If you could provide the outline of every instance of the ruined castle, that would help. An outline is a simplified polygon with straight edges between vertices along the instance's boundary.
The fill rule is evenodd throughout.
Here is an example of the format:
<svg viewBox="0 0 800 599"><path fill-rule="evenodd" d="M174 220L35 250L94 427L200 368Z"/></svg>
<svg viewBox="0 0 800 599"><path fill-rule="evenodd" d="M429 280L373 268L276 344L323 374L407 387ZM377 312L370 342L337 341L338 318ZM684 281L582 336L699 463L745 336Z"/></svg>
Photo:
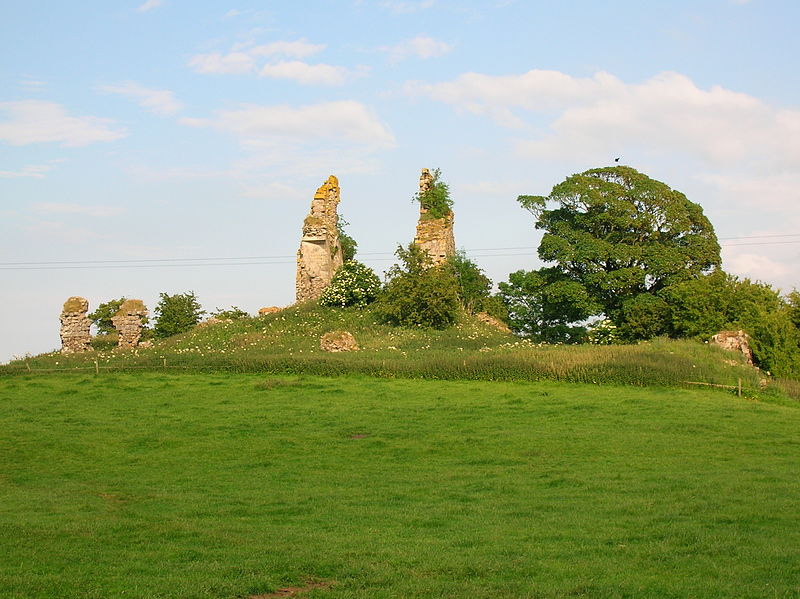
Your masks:
<svg viewBox="0 0 800 599"><path fill-rule="evenodd" d="M301 242L297 254L296 287L296 301L300 302L317 299L329 284L343 263L343 254L339 238L339 219L337 210L340 199L340 190L338 178L332 174L317 190L312 200L310 211L303 222ZM455 254L455 243L453 231L454 215L451 210L439 218L433 217L421 203L414 243L428 253L434 265L439 265ZM61 313L61 336L63 353L77 353L91 350L90 321L87 315L89 303L85 298L75 296L68 299ZM139 344L147 311L141 300L127 300L111 320L118 333L118 349L136 348ZM419 193L424 194L435 181L429 169L423 167L419 181ZM271 307L267 312L279 310Z"/></svg>

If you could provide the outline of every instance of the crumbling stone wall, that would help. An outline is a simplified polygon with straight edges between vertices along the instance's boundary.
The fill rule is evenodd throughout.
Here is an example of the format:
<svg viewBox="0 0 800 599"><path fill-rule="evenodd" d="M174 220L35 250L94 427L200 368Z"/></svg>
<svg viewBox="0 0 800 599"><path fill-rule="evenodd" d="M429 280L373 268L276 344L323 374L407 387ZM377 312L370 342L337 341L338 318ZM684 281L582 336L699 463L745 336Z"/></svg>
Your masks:
<svg viewBox="0 0 800 599"><path fill-rule="evenodd" d="M741 330L735 331L720 331L711 338L712 343L716 344L724 349L742 354L748 364L753 365L753 354L749 342L750 337L745 331Z"/></svg>
<svg viewBox="0 0 800 599"><path fill-rule="evenodd" d="M453 228L454 222L454 213L451 211L442 218L435 218L431 216L426 208L420 205L420 215L416 230L414 244L426 251L435 265L441 264L454 255L456 251ZM421 194L428 190L433 180L433 176L427 168L422 168L419 183L419 190Z"/></svg>
<svg viewBox="0 0 800 599"><path fill-rule="evenodd" d="M111 319L113 325L118 333L118 347L124 349L137 347L141 338L144 320L148 312L142 301L138 299L127 299L122 304L116 315Z"/></svg>
<svg viewBox="0 0 800 599"><path fill-rule="evenodd" d="M310 213L304 221L302 239L297 255L296 290L296 300L300 302L318 298L343 263L343 256L339 241L337 225L338 216L337 209L340 199L340 191L338 179L332 174L316 192L312 201Z"/></svg>
<svg viewBox="0 0 800 599"><path fill-rule="evenodd" d="M60 335L62 345L61 353L79 353L91 350L90 340L91 342L90 331L91 322L87 316L89 304L85 298L77 296L72 296L64 303L60 319L61 326Z"/></svg>

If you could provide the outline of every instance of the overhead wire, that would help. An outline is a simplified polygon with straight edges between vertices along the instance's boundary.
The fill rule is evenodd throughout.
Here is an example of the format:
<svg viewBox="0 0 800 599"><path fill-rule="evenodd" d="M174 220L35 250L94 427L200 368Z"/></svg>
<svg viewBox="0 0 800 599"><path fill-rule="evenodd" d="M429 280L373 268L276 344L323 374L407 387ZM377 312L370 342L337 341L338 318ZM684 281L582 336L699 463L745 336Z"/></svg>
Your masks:
<svg viewBox="0 0 800 599"><path fill-rule="evenodd" d="M295 263L295 255L275 255L273 256L248 256L189 258L155 258L103 260L37 261L15 262L0 262L0 270L49 270L147 268L172 267L238 266L261 265L278 265ZM537 249L535 246L517 246L513 247L479 248L466 249L472 258L483 258L524 256ZM781 241L759 241L740 243L720 243L724 247L777 245L800 244L800 239ZM730 241L800 237L800 234L771 234L761 235L718 238L721 241ZM358 252L359 257L365 262L393 261L393 252ZM526 250L525 252L515 253L519 250ZM516 252L514 253L494 253L496 252ZM475 252L493 252L481 254Z"/></svg>

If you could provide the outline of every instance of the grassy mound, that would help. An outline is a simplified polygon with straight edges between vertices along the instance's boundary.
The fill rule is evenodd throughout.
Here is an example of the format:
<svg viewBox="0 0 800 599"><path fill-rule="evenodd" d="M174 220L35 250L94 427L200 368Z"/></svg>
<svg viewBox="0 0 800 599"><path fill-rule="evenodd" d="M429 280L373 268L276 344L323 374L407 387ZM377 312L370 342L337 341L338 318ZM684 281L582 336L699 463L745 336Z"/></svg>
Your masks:
<svg viewBox="0 0 800 599"><path fill-rule="evenodd" d="M741 378L746 394L762 393L766 379L759 371L745 365L739 356L701 343L660 339L634 345L600 346L565 346L537 345L497 329L465 313L454 327L443 331L395 327L380 324L369 309L345 309L323 308L312 303L292 307L267 316L201 325L187 333L157 342L150 348L118 353L109 349L77 355L46 354L0 367L0 374L57 369L83 371L142 368L179 368L191 370L331 375L360 374L383 377L491 380L554 380L585 383L684 386L689 382L736 386ZM331 331L349 331L361 348L358 352L327 353L320 348L320 338Z"/></svg>
<svg viewBox="0 0 800 599"><path fill-rule="evenodd" d="M556 383L396 380L226 374L143 373L99 376L24 376L0 378L0 596L12 599L188 598L241 599L317 582L335 581L308 593L308 597L362 599L467 597L720 598L796 597L800 591L800 530L797 526L800 408L747 401L701 390L640 389Z"/></svg>

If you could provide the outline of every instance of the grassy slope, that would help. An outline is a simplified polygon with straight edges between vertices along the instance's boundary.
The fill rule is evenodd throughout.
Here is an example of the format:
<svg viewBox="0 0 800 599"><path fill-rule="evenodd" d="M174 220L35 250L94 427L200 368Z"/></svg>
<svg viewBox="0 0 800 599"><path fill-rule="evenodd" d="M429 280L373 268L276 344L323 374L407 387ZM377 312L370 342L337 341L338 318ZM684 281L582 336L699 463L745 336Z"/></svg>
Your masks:
<svg viewBox="0 0 800 599"><path fill-rule="evenodd" d="M297 377L271 378L259 375L138 373L63 377L36 375L0 378L0 596L9 598L242 597L315 578L337 580L335 587L307 595L332 598L445 597L654 597L797 597L800 593L800 529L797 525L800 408L741 400L718 392L566 384Z"/></svg>
<svg viewBox="0 0 800 599"><path fill-rule="evenodd" d="M378 324L370 311L324 309L311 305L293 307L269 316L199 327L188 333L159 342L151 349L119 353L108 351L70 357L53 354L33 358L0 368L0 374L52 367L93 369L96 358L100 367L138 366L162 367L165 359L170 367L178 367L255 372L325 374L361 373L376 376L394 376L451 379L515 380L539 380L544 379L605 384L666 385L680 386L687 380L736 386L740 377L748 393L757 395L762 377L757 370L743 366L737 355L694 342L661 340L630 346L537 346L495 329L470 316L463 316L457 326L445 331L396 328ZM319 350L319 339L325 332L342 329L352 331L363 350L348 354L331 354Z"/></svg>

